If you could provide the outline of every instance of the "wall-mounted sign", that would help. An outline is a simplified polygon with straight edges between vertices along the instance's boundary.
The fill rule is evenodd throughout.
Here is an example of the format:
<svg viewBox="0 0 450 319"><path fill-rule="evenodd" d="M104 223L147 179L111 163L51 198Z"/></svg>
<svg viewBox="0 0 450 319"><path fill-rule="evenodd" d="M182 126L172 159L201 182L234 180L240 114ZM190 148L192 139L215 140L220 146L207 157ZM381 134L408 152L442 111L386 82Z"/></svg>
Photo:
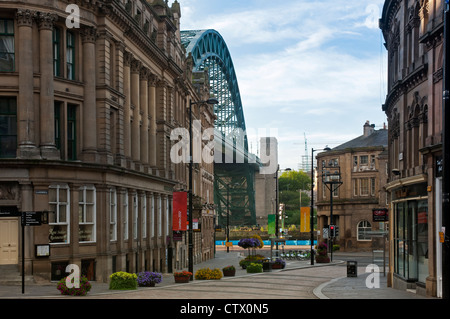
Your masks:
<svg viewBox="0 0 450 319"><path fill-rule="evenodd" d="M381 208L379 209L373 209L373 221L376 222L382 222L389 221L388 211L389 210L385 208Z"/></svg>
<svg viewBox="0 0 450 319"><path fill-rule="evenodd" d="M48 244L44 244L40 245L35 245L35 251L36 257L49 257L50 255L50 245Z"/></svg>

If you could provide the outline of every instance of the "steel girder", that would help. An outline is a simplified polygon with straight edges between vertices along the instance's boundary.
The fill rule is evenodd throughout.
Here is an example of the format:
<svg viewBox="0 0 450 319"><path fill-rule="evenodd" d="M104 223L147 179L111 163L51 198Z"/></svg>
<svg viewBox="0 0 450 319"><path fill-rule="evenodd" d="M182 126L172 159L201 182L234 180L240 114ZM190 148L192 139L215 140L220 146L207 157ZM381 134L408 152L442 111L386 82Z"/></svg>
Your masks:
<svg viewBox="0 0 450 319"><path fill-rule="evenodd" d="M181 40L186 50L187 55L191 54L193 61L193 71L200 71L207 70L210 83L210 93L220 102L213 108L217 118L215 122L215 147L221 149L222 153L232 145L234 158L241 155L245 159L243 163L235 163L215 162L214 169L214 196L219 225L225 226L227 221L227 213L230 213L230 225L256 225L256 219L254 177L255 171L259 167L252 159L257 158L252 154L248 154L248 144L242 104L236 75L230 53L224 40L216 30L201 30L181 31Z"/></svg>

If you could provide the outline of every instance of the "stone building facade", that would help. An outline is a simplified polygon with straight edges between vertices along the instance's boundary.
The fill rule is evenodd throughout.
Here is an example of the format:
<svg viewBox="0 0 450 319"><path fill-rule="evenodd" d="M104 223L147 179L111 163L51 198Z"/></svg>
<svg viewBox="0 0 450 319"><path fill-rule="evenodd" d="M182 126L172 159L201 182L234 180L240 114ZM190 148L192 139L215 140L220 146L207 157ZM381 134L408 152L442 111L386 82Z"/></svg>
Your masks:
<svg viewBox="0 0 450 319"><path fill-rule="evenodd" d="M60 1L44 2L37 0L24 1L1 1L0 6L0 206L1 237L11 248L0 256L0 264L21 264L21 230L19 213L30 211L49 211L48 224L25 227L25 270L37 279L56 280L63 276L66 264L77 264L90 280L106 281L111 273L122 270L132 272L147 270L166 272L188 264L186 235L175 242L172 230L172 192L187 189L188 169L186 163L174 164L169 156L173 143L169 135L175 127L189 127L188 107L190 101L202 101L209 97L206 81L193 83L190 62L180 41L180 6L176 0L170 8L163 0ZM196 232L195 261L211 257L213 222L213 164L201 165L194 169L194 195L201 199L202 206L197 206L206 240ZM205 127L213 125L214 113L210 106L198 104L193 109L194 119L199 119ZM48 253L37 257L37 249L49 247ZM79 13L79 25L72 18ZM67 7L71 2L78 6Z"/></svg>
<svg viewBox="0 0 450 319"><path fill-rule="evenodd" d="M354 250L365 251L370 251L374 248L383 248L377 239L373 242L372 233L377 232L382 234L386 227L385 222L373 221L373 209L385 209L387 204L385 191L387 159L387 129L375 130L374 125L366 122L363 128L363 135L325 152L317 154L317 192L316 196L317 210L317 226L319 231L318 242L324 241L324 229L333 224L339 226L339 236L334 240L334 244L339 244L341 250L350 251ZM329 188L330 184L324 184L322 177L326 171L333 173L336 171L341 173L340 184L334 184L332 194ZM332 223L330 217L331 209L331 195L333 200Z"/></svg>
<svg viewBox="0 0 450 319"><path fill-rule="evenodd" d="M389 194L390 228L390 254L389 283L394 287L402 289L416 289L417 293L433 296L441 296L441 245L438 241L437 235L441 226L441 188L442 132L443 46L444 0L420 0L412 1L389 0L384 3L380 25L383 34L388 55L388 92L383 109L388 118L389 134L388 138L389 160L388 182L386 188Z"/></svg>

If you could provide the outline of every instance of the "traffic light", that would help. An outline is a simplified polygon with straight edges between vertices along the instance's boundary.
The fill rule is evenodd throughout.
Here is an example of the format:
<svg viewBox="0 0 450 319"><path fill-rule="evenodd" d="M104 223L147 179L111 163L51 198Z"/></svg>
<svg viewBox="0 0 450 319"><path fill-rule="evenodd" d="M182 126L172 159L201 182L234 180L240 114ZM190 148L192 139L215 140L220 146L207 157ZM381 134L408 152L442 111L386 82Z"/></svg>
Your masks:
<svg viewBox="0 0 450 319"><path fill-rule="evenodd" d="M336 237L336 226L334 225L329 225L329 236L332 238Z"/></svg>
<svg viewBox="0 0 450 319"><path fill-rule="evenodd" d="M339 226L335 225L329 225L329 236L332 238L338 237L339 235Z"/></svg>

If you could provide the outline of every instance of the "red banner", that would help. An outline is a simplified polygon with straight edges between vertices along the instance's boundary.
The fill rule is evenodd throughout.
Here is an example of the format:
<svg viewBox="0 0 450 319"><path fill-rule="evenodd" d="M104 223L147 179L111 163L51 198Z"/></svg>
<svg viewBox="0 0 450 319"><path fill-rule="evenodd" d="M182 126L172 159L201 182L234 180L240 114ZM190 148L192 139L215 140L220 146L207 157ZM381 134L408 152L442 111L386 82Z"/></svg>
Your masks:
<svg viewBox="0 0 450 319"><path fill-rule="evenodd" d="M173 195L173 231L186 231L187 229L187 192L174 192Z"/></svg>

